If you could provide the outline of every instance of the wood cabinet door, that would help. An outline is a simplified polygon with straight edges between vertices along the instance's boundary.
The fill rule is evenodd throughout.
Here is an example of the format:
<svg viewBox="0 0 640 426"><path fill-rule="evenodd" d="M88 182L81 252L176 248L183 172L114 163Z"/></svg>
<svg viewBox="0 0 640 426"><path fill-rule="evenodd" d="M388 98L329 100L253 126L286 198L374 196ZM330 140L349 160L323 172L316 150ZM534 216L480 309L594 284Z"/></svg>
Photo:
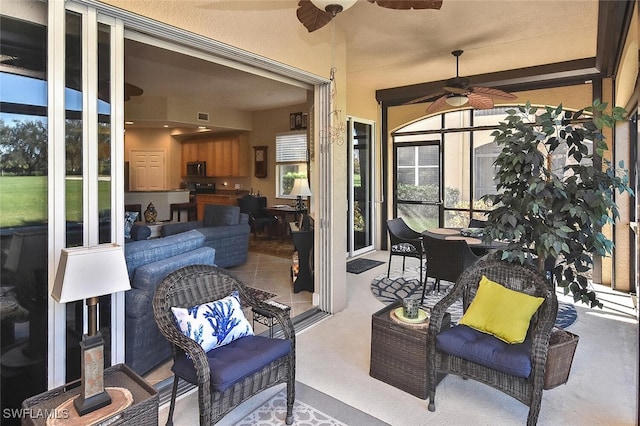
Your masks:
<svg viewBox="0 0 640 426"><path fill-rule="evenodd" d="M182 143L182 164L181 168L182 172L182 176L186 176L187 172L186 168L187 162L196 161L201 161L205 159L200 157L200 147L201 143L194 141L188 141Z"/></svg>

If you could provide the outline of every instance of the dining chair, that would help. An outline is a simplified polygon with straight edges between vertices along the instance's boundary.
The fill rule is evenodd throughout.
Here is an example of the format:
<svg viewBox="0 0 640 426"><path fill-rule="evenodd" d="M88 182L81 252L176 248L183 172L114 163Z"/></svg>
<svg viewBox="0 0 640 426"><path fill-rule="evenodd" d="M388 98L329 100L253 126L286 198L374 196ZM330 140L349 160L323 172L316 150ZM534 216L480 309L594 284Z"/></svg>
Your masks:
<svg viewBox="0 0 640 426"><path fill-rule="evenodd" d="M420 260L420 283L422 283L423 278L422 265L422 261L425 257L425 252L422 240L422 235L409 227L402 218L387 219L387 225L391 246L389 252L388 272L386 277L389 277L390 273L391 262L392 256L400 256L403 258L402 269L404 274L405 268L405 263L406 257L416 258Z"/></svg>
<svg viewBox="0 0 640 426"><path fill-rule="evenodd" d="M424 302L427 284L427 279L430 277L435 279L433 291L440 291L440 279L454 283L462 273L466 269L475 263L480 257L474 253L464 239L446 239L436 238L423 234L423 241L426 254L426 271L422 295L422 302Z"/></svg>
<svg viewBox="0 0 640 426"><path fill-rule="evenodd" d="M241 212L249 215L249 222L255 240L257 236L258 231L266 231L267 235L267 238L271 239L271 231L278 223L278 218L268 213L266 209L267 201L266 197L258 197L251 195L246 195L237 200Z"/></svg>

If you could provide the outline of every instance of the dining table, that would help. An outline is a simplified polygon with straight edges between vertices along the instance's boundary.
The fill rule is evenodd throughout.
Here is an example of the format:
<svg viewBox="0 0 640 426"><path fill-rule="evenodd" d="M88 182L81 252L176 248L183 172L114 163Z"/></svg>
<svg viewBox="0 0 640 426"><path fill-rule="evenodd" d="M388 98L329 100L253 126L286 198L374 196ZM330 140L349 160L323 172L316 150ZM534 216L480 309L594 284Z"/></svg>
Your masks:
<svg viewBox="0 0 640 426"><path fill-rule="evenodd" d="M482 235L477 235L479 228L462 228L445 227L441 228L434 228L428 229L422 232L421 235L444 240L465 240L473 252L479 255L484 255L490 252L507 246L507 243L495 240L485 241L482 237ZM468 235L463 235L464 233Z"/></svg>

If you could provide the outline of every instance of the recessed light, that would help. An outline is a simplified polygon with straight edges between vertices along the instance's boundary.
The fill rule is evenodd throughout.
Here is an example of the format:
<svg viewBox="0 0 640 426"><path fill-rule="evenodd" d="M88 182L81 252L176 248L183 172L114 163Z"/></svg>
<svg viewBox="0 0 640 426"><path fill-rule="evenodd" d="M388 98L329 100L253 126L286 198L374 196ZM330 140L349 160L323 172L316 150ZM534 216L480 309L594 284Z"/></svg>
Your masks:
<svg viewBox="0 0 640 426"><path fill-rule="evenodd" d="M168 128L169 126L170 125L166 124L162 126L165 128Z"/></svg>
<svg viewBox="0 0 640 426"><path fill-rule="evenodd" d="M135 123L132 121L125 121L125 125L131 125Z"/></svg>
<svg viewBox="0 0 640 426"><path fill-rule="evenodd" d="M209 129L205 126L198 126L198 129L203 130Z"/></svg>

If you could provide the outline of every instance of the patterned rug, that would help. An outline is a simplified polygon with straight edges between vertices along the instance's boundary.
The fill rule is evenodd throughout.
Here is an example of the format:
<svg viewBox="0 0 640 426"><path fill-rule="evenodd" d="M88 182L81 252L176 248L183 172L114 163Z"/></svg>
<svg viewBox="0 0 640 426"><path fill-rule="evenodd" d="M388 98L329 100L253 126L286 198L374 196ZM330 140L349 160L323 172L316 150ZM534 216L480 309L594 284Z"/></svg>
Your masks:
<svg viewBox="0 0 640 426"><path fill-rule="evenodd" d="M389 278L385 274L377 276L371 281L371 291L377 299L386 304L389 304L407 297L421 297L423 287L419 281L419 272L417 268L408 268L403 275L401 271L392 271ZM445 281L440 281L440 292L435 294L432 290L434 282L433 279L428 279L427 286L427 290L422 308L429 310L453 287L453 284ZM566 328L572 325L577 319L577 311L573 305L565 302L558 302L558 313L555 326L562 328ZM456 301L447 311L451 316L451 320L452 324L457 323L461 318L463 313L461 301Z"/></svg>
<svg viewBox="0 0 640 426"><path fill-rule="evenodd" d="M271 399L236 424L236 426L280 426L285 424L286 410L286 391L281 391ZM294 424L299 425L322 425L347 426L347 425L301 401L295 400L293 408Z"/></svg>
<svg viewBox="0 0 640 426"><path fill-rule="evenodd" d="M389 426L388 424L377 419L366 413L344 403L326 394L308 386L300 382L296 382L295 389L295 400L293 408L294 425L301 426L339 426L356 425L379 426ZM242 419L234 423L235 426L280 426L285 424L286 408L286 391L284 388L262 405Z"/></svg>
<svg viewBox="0 0 640 426"><path fill-rule="evenodd" d="M249 251L259 253L290 259L295 249L292 241L289 237L283 240L276 238L268 239L263 236L259 236L256 240L253 235L250 235L249 242Z"/></svg>

